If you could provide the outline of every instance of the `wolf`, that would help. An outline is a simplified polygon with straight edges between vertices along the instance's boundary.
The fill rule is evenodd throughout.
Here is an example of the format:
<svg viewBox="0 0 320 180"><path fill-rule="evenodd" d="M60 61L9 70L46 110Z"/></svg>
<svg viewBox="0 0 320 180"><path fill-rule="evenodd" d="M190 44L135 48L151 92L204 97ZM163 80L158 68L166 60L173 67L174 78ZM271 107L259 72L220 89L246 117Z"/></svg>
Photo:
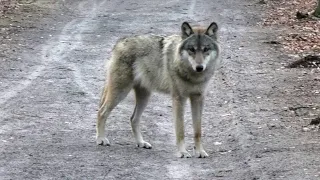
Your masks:
<svg viewBox="0 0 320 180"><path fill-rule="evenodd" d="M188 22L183 22L181 26L181 34L167 36L147 35L139 35L120 39L113 48L111 57L107 71L106 81L102 93L96 126L96 143L99 145L110 145L108 140L105 136L105 128L106 120L117 104L125 98L132 88L135 94L135 106L134 111L130 119L133 135L134 136L138 147L146 148L148 149L152 148L151 144L143 140L139 124L142 113L146 107L150 96L153 91L157 91L171 95L172 99L174 124L178 151L178 157L183 157L188 158L192 156L186 150L184 138L184 109L187 99L190 99L195 143L194 150L194 155L200 158L204 158L208 156L201 142L201 126L204 98L209 81L220 64L219 56L220 52L219 44L217 38L218 26L216 22L212 22L207 28L200 26L193 26L192 28Z"/></svg>

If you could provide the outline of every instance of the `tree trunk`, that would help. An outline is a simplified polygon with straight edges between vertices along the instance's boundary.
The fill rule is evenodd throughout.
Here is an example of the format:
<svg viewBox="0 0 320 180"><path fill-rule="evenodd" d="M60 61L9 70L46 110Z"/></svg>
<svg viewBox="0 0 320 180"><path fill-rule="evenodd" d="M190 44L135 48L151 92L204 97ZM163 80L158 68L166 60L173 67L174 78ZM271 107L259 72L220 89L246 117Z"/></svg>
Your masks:
<svg viewBox="0 0 320 180"><path fill-rule="evenodd" d="M318 0L318 5L314 13L314 17L315 16L320 18L320 0Z"/></svg>

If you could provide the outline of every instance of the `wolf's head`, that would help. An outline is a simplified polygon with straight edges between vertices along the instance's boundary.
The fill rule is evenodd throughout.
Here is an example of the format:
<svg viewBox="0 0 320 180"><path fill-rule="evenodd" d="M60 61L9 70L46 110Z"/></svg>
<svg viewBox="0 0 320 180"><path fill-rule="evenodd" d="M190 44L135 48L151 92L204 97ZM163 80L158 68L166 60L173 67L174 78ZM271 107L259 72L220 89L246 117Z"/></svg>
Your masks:
<svg viewBox="0 0 320 180"><path fill-rule="evenodd" d="M219 55L219 46L217 42L217 33L218 27L217 23L213 22L207 28L199 27L191 27L188 22L184 22L181 27L182 35L181 33L182 41L179 51L182 60L189 62L193 70L199 73L205 71L208 65L213 63L217 59Z"/></svg>

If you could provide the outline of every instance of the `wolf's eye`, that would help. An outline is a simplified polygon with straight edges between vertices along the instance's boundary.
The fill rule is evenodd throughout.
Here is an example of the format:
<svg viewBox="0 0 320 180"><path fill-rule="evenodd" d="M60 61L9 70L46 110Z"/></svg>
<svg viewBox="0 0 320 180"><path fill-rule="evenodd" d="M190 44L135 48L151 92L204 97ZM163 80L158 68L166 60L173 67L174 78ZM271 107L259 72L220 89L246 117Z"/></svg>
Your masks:
<svg viewBox="0 0 320 180"><path fill-rule="evenodd" d="M205 47L203 50L203 52L206 52L210 50L209 48Z"/></svg>
<svg viewBox="0 0 320 180"><path fill-rule="evenodd" d="M194 47L190 47L192 48L189 48L189 51L193 53L195 53L195 51L196 51Z"/></svg>

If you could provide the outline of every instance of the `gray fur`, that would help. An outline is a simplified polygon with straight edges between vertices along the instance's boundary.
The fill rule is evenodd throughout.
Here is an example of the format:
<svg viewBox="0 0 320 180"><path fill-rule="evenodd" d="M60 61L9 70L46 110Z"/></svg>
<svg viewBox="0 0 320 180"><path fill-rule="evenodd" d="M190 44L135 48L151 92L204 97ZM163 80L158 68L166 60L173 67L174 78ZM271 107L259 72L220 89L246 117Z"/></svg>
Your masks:
<svg viewBox="0 0 320 180"><path fill-rule="evenodd" d="M124 99L131 89L135 89L136 99L136 105L134 113L131 118L131 124L135 138L139 147L151 148L151 145L143 140L140 130L139 124L141 115L147 104L151 92L156 91L169 94L173 97L173 105L178 151L178 157L190 157L190 154L186 151L184 141L184 128L183 121L184 105L187 98L190 98L191 102L195 134L195 151L197 157L204 157L208 156L204 150L201 143L201 118L204 96L206 87L210 79L213 75L219 64L219 46L216 40L217 27L214 22L206 29L199 27L194 29L186 22L181 25L181 35L175 35L164 37L152 35L138 36L130 37L119 40L114 47L107 71L107 78L100 104L97 123L97 144L108 145L109 141L105 137L105 122L112 110L120 101ZM198 66L202 66L204 69L198 72Z"/></svg>

